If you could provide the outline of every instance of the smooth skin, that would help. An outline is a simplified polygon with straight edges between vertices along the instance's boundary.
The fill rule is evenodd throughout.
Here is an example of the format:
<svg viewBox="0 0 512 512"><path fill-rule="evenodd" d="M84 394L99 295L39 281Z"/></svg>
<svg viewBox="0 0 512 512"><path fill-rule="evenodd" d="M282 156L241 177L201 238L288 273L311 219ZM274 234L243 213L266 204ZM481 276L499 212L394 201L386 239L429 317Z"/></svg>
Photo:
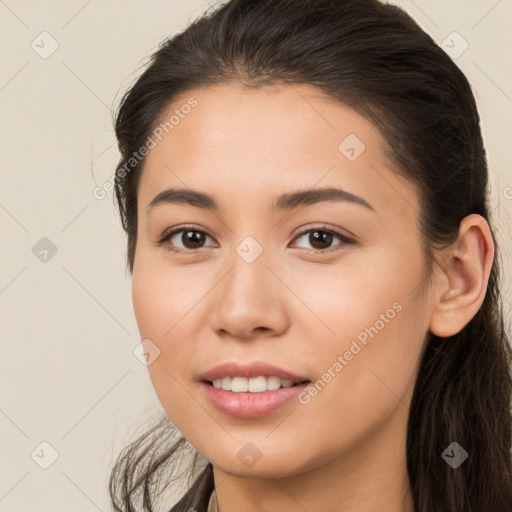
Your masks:
<svg viewBox="0 0 512 512"><path fill-rule="evenodd" d="M252 90L232 82L187 92L173 102L163 120L193 96L199 104L159 141L147 156L138 194L138 234L132 284L134 309L141 339L151 339L161 354L147 367L158 398L169 417L195 448L213 465L220 512L312 511L317 512L414 512L406 465L406 431L410 402L428 331L443 337L456 334L473 318L483 301L495 251L489 226L481 216L471 215L462 220L458 241L437 254L432 281L428 277L420 239L418 195L413 185L393 172L393 164L386 158L383 138L375 126L348 106L325 97L319 90L307 85L290 85ZM305 406L295 400L273 413L251 421L221 414L205 397L198 379L209 368L226 361L267 361L316 382L367 328L374 325L396 302L402 307ZM348 201L321 201L286 211L270 209L280 194L335 186L365 199L373 209ZM188 204L162 203L146 211L154 196L173 186L211 194L220 208L216 212ZM263 251L251 264L239 255L236 248L248 237L255 239ZM352 133L366 146L355 160L348 159L338 145ZM236 455L248 442L254 445L262 457L250 467ZM316 243L310 230L330 228L354 240L351 244L325 234ZM180 232L161 245L155 244L169 228L192 225L192 233Z"/></svg>

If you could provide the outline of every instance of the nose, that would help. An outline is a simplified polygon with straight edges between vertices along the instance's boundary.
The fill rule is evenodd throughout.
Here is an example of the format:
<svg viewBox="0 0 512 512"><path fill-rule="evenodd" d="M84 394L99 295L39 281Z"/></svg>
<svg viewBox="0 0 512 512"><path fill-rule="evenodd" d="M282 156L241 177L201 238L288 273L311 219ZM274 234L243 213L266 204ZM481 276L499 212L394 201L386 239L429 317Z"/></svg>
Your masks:
<svg viewBox="0 0 512 512"><path fill-rule="evenodd" d="M215 301L214 328L220 337L230 337L247 340L257 337L271 337L284 333L289 325L289 311L286 305L289 298L284 283L276 276L280 272L274 268L270 268L271 262L264 251L255 261L249 262L235 253L230 262L232 266L216 288Z"/></svg>

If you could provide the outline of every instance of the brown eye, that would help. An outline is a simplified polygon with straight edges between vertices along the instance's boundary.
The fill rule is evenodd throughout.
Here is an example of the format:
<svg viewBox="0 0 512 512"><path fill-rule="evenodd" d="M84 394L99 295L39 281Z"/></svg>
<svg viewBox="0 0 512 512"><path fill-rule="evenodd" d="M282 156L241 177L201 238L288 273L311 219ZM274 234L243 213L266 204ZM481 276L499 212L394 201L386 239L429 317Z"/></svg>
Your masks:
<svg viewBox="0 0 512 512"><path fill-rule="evenodd" d="M163 235L161 239L155 242L156 246L164 246L170 251L187 254L188 253L199 252L196 250L208 247L205 244L207 238L212 238L204 232L193 227L181 227L173 230ZM336 250L354 242L352 239L332 229L314 228L302 232L294 239L299 239L308 235L307 241L312 248L302 247L307 251L315 253L329 252ZM339 243L332 246L334 239L339 239Z"/></svg>
<svg viewBox="0 0 512 512"><path fill-rule="evenodd" d="M336 231L329 229L313 228L299 234L296 239L307 236L307 242L311 245L312 249L304 247L312 252L324 251L325 252L336 249L337 247L352 243L351 239ZM334 239L338 239L341 243L336 244L333 248L332 245Z"/></svg>
<svg viewBox="0 0 512 512"><path fill-rule="evenodd" d="M202 246L206 238L205 234L197 230L189 230L185 229L180 231L182 236L177 238L182 242L186 249L196 249Z"/></svg>
<svg viewBox="0 0 512 512"><path fill-rule="evenodd" d="M170 251L186 253L190 251L193 252L198 249L205 247L204 244L207 238L211 238L202 231L191 227L182 227L173 230L165 235L159 240L156 243L156 245L165 245Z"/></svg>
<svg viewBox="0 0 512 512"><path fill-rule="evenodd" d="M313 248L318 249L324 249L329 248L333 240L333 234L325 231L317 230L313 230L315 231L310 231L308 241L312 244Z"/></svg>

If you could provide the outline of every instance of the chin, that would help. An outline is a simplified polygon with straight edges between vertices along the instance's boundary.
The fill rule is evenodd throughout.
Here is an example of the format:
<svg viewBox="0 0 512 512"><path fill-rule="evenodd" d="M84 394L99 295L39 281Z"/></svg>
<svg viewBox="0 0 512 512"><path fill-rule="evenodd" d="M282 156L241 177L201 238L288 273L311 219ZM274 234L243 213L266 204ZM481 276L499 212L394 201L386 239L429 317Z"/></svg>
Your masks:
<svg viewBox="0 0 512 512"><path fill-rule="evenodd" d="M284 478L293 476L307 471L306 462L292 459L286 454L277 452L270 456L263 453L259 459L255 458L251 460L244 461L244 456L239 457L235 452L233 457L227 458L225 450L223 453L208 460L212 463L213 467L233 476L257 478L267 478L271 477L278 478Z"/></svg>

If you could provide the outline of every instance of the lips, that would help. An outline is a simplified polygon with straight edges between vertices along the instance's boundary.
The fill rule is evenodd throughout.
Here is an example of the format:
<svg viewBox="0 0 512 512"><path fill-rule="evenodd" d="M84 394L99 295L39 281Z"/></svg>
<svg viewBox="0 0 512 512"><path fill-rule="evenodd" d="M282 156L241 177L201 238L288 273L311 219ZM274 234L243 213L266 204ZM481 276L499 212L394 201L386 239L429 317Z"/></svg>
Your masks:
<svg viewBox="0 0 512 512"><path fill-rule="evenodd" d="M283 368L264 362L240 363L232 361L213 366L200 377L201 382L209 382L226 377L244 377L248 379L262 376L269 377L273 376L292 381L295 385L309 380L306 376L298 375L291 372Z"/></svg>

